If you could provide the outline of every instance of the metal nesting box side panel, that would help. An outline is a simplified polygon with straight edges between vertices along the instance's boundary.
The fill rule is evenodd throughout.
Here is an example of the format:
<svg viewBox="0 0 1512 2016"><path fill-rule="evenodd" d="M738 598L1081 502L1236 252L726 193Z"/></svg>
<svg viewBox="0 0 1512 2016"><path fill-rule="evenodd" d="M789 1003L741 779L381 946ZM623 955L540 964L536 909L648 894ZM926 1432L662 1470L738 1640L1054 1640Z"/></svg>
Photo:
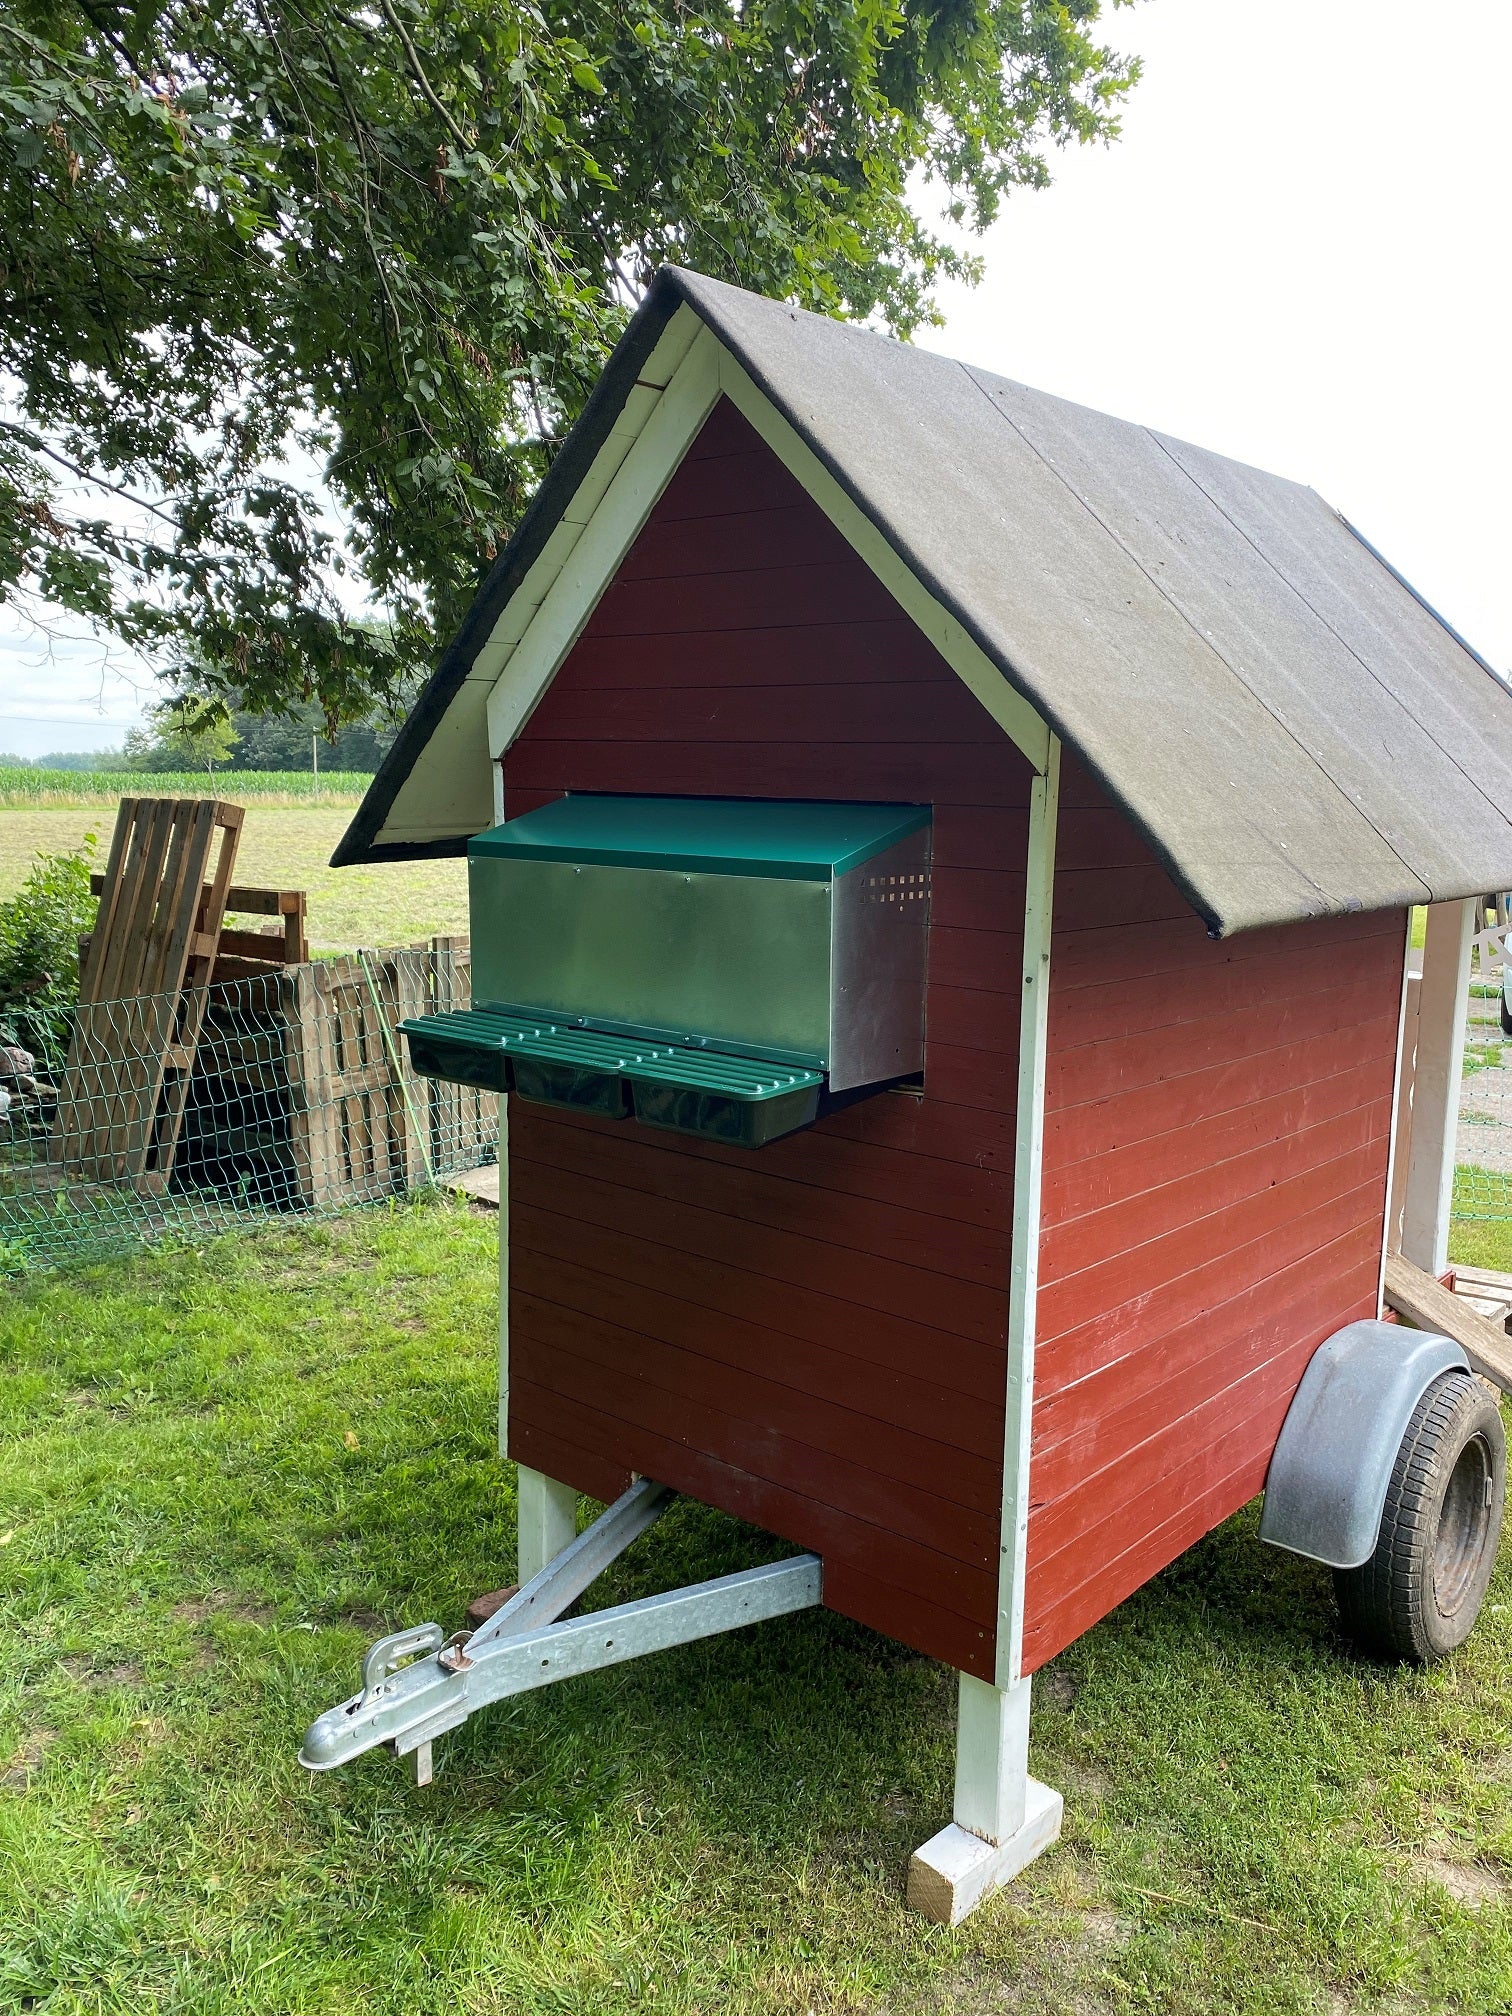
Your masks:
<svg viewBox="0 0 1512 2016"><path fill-rule="evenodd" d="M749 876L477 855L469 863L475 998L584 1018L600 1026L676 1039L692 1036L818 1068L828 1063L831 886L828 880Z"/></svg>
<svg viewBox="0 0 1512 2016"><path fill-rule="evenodd" d="M837 877L833 886L831 965L832 1019L829 1070L830 1089L837 1092L911 1075L923 1070L931 828L926 825L860 866Z"/></svg>

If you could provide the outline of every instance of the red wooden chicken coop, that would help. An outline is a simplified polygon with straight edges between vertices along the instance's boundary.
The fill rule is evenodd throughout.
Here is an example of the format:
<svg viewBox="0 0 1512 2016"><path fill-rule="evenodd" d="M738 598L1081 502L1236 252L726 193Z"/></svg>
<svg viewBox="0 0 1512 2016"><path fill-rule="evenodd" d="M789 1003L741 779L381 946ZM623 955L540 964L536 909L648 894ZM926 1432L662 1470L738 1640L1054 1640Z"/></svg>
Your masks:
<svg viewBox="0 0 1512 2016"><path fill-rule="evenodd" d="M1460 1344L1380 1324L1387 1249L1443 1273L1465 960L1478 892L1512 884L1512 698L1500 680L1323 500L1306 488L939 357L685 273L662 273L343 840L338 864L472 852L474 1012L409 1027L419 1068L510 1091L502 1186L502 1444L521 1467L521 1595L486 1637L447 1647L434 1626L374 1650L362 1693L314 1726L304 1754L317 1767L383 1739L416 1751L477 1706L488 1654L555 1674L817 1600L961 1672L955 1820L914 1858L910 1895L953 1919L1055 1837L1061 1800L1026 1773L1031 1674L1261 1488L1290 1421L1270 1534L1353 1575L1363 1624L1399 1452L1453 1401L1446 1506L1486 1476L1459 1603L1473 1618L1500 1518L1501 1440ZM611 1650L562 1611L672 1491L716 1505L805 1549L785 1579L675 1598ZM1429 904L1411 1140L1392 1175L1409 910ZM616 1509L574 1540L577 1493Z"/></svg>

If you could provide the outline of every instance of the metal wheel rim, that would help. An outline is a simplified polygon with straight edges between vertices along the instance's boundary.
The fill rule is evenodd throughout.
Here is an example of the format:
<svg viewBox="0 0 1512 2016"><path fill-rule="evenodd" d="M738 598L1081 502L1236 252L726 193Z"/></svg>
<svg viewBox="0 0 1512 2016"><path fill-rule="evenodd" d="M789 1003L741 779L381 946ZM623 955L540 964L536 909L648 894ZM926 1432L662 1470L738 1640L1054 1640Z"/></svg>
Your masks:
<svg viewBox="0 0 1512 2016"><path fill-rule="evenodd" d="M1457 1456L1442 1502L1434 1553L1432 1582L1435 1604L1442 1616L1453 1616L1463 1603L1475 1579L1484 1548L1489 1519L1488 1496L1494 1473L1490 1448L1482 1435L1472 1436Z"/></svg>

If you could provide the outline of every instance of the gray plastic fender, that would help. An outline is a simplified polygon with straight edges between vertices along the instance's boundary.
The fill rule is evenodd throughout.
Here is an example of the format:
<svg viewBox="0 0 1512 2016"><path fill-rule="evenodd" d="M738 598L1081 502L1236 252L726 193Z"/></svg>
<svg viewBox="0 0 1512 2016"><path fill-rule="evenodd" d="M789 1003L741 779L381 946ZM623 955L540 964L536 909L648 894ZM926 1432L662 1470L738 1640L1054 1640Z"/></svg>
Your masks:
<svg viewBox="0 0 1512 2016"><path fill-rule="evenodd" d="M1286 1415L1267 1474L1260 1534L1266 1542L1334 1567L1351 1568L1362 1565L1375 1550L1390 1477L1407 1425L1424 1391L1445 1372L1470 1372L1464 1350L1448 1338L1380 1321L1362 1320L1346 1326L1318 1346Z"/></svg>

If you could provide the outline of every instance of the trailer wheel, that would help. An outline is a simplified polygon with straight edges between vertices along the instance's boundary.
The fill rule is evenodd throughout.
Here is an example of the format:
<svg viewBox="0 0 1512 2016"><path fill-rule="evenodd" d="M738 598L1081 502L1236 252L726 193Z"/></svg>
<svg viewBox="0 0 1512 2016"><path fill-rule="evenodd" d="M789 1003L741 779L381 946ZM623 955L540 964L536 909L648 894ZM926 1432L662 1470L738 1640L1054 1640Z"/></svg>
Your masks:
<svg viewBox="0 0 1512 2016"><path fill-rule="evenodd" d="M1501 1029L1504 1035L1512 1037L1512 994L1505 983L1499 1001L1499 1017Z"/></svg>
<svg viewBox="0 0 1512 2016"><path fill-rule="evenodd" d="M1335 1583L1343 1627L1362 1649L1382 1657L1422 1664L1447 1656L1468 1638L1493 1573L1502 1523L1506 1472L1506 1441L1497 1402L1480 1379L1452 1371L1437 1379L1422 1396L1405 1431L1388 1487L1376 1549L1360 1568L1335 1570Z"/></svg>

